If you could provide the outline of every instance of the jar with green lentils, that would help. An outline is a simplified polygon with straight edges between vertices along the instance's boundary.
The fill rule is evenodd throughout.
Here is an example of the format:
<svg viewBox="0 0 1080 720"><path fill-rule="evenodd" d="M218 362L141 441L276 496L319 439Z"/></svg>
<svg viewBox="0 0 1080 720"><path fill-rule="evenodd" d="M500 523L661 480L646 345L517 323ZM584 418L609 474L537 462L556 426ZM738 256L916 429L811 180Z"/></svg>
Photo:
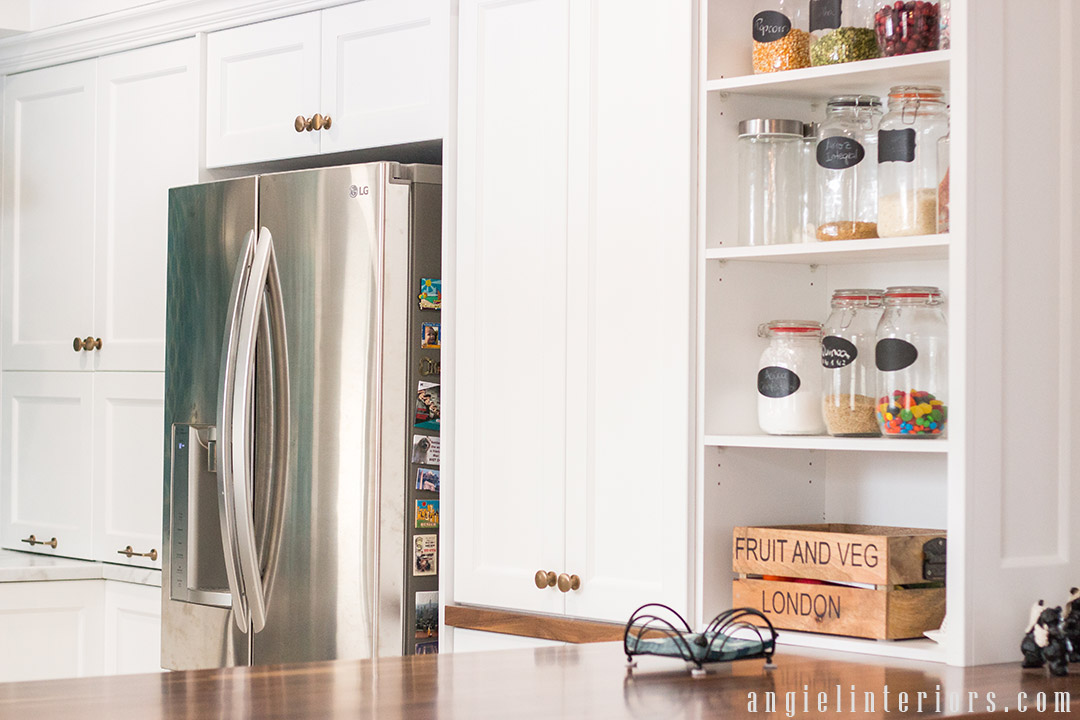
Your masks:
<svg viewBox="0 0 1080 720"><path fill-rule="evenodd" d="M881 55L874 28L874 0L810 0L809 13L810 41L810 53L812 65L817 66L877 58Z"/></svg>

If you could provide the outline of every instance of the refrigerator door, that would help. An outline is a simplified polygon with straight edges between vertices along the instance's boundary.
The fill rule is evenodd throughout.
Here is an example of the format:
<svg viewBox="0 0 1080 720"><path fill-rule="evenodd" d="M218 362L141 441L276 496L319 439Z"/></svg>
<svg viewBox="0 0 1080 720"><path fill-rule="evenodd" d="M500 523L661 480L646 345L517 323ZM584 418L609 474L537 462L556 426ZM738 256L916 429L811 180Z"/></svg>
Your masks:
<svg viewBox="0 0 1080 720"><path fill-rule="evenodd" d="M234 620L219 517L216 463L217 413L222 349L235 271L242 256L244 240L255 225L257 181L253 177L170 190L165 392L164 531L162 621L162 666L176 670L250 664L249 633L241 633Z"/></svg>
<svg viewBox="0 0 1080 720"><path fill-rule="evenodd" d="M259 190L260 222L273 236L284 306L291 405L292 443L278 558L263 630L253 635L253 664L369 657L379 650L377 637L388 637L393 655L402 653L401 582L404 547L404 473L400 459L386 459L380 438L385 429L384 410L393 409L400 426L394 437L405 438L404 402L383 406L385 374L403 376L405 358L386 355L387 334L406 332L382 323L387 293L407 296L408 186L389 182L394 164L380 163L261 176ZM379 473L391 463L398 468L391 481ZM256 535L267 532L256 520ZM256 507L262 490L255 485Z"/></svg>

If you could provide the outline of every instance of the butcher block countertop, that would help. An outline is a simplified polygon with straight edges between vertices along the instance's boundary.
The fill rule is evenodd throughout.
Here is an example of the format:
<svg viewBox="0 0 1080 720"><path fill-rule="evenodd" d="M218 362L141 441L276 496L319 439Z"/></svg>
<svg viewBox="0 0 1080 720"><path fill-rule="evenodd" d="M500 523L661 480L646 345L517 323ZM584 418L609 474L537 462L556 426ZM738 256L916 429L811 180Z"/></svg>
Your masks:
<svg viewBox="0 0 1080 720"><path fill-rule="evenodd" d="M1052 714L1055 692L1067 693L1080 714L1080 675L1055 679L1038 670L1021 670L1018 663L965 669L784 648L776 655L777 670L764 670L762 660L746 660L726 665L702 678L693 679L680 662L644 657L630 678L618 643L536 649L291 665L0 684L0 717L40 720L152 720L156 718L287 718L291 720L468 718L474 720L590 718L690 718L786 717L785 692L797 692L793 717L852 716L848 702L853 684L858 696L856 717L988 717L987 693L995 693L995 718L1007 707L1016 713L1018 693L1026 692L1030 715L1036 715L1038 692L1048 693L1048 714ZM864 691L876 694L875 712L863 713ZM776 711L768 714L763 704L769 691L776 694ZM947 698L954 693L963 701L960 710L949 711ZM913 707L919 691L928 693L922 714ZM903 691L908 693L908 713L900 712L897 704ZM934 712L935 687L942 693L943 712ZM756 714L747 708L751 692L759 696ZM818 692L827 692L825 713L818 710ZM838 684L841 688L842 714L834 713ZM884 686L888 686L889 714L882 705ZM971 692L979 693L970 713L967 703Z"/></svg>

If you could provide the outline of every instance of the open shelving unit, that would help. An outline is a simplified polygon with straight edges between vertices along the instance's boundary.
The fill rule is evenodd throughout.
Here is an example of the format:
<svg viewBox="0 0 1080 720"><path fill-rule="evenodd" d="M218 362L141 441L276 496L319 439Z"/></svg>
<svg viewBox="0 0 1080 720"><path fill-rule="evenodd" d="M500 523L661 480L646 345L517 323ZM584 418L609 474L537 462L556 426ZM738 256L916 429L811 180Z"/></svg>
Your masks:
<svg viewBox="0 0 1080 720"><path fill-rule="evenodd" d="M864 93L885 96L892 85L931 84L950 90L950 50L762 75L751 75L749 27L759 4L750 0L701 0L702 52L699 104L699 153L698 374L697 621L731 606L731 533L735 526L831 522L949 529L950 457L955 441L941 439L839 438L816 436L768 436L757 426L755 376L764 341L757 338L757 325L778 318L825 320L833 290L845 287L881 287L908 284L940 286L947 297L963 276L950 264L952 255L965 241L962 226L947 235L748 247L735 246L738 190L736 124L753 116L822 121L827 98L836 94ZM782 631L779 643L938 662L950 661L953 639L947 631L938 640L881 641ZM950 345L961 343L964 321L954 322L950 312Z"/></svg>

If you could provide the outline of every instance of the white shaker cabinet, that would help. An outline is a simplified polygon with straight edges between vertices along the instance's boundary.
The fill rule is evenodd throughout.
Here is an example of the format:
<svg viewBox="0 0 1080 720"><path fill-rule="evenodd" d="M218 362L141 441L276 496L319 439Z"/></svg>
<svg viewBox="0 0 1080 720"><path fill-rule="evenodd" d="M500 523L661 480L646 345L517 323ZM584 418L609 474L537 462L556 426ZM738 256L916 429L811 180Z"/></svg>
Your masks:
<svg viewBox="0 0 1080 720"><path fill-rule="evenodd" d="M199 81L197 42L189 39L99 58L97 71L98 113L96 184L98 191L95 254L96 289L94 304L94 335L103 338L104 348L93 354L96 370L164 371L164 355L168 188L198 181Z"/></svg>
<svg viewBox="0 0 1080 720"><path fill-rule="evenodd" d="M0 682L9 682L92 676L103 674L104 667L102 649L106 640L102 621L103 597L101 580L69 580L65 581L20 582L0 582L0 637L4 638L6 651L0 654Z"/></svg>
<svg viewBox="0 0 1080 720"><path fill-rule="evenodd" d="M4 103L2 222L0 226L0 262L3 285L2 316L2 361L4 369L78 370L91 368L91 353L71 351L73 338L92 334L94 314L95 152L96 62L91 60L9 76L5 80Z"/></svg>
<svg viewBox="0 0 1080 720"><path fill-rule="evenodd" d="M454 301L453 601L620 621L645 602L663 602L685 612L688 606L691 463L692 231L693 87L688 80L693 66L691 7L644 9L609 0L528 0L516 3L470 0L461 2L457 144L458 171ZM536 588L536 571L579 576L579 589ZM640 37L650 37L648 52L643 54Z"/></svg>
<svg viewBox="0 0 1080 720"><path fill-rule="evenodd" d="M450 4L448 0L366 0L338 7L215 32L207 40L206 166L220 167L438 139L444 135L449 79L448 65Z"/></svg>
<svg viewBox="0 0 1080 720"><path fill-rule="evenodd" d="M104 584L104 656L103 673L107 675L157 672L161 670L160 653L161 621L161 587L106 580Z"/></svg>
<svg viewBox="0 0 1080 720"><path fill-rule="evenodd" d="M4 547L72 557L90 558L92 551L91 518L93 463L93 375L75 372L60 373L4 372L0 409L0 520L0 538Z"/></svg>
<svg viewBox="0 0 1080 720"><path fill-rule="evenodd" d="M164 370L164 329L167 190L170 186L198 181L198 46L193 38L82 62L9 76L5 86L3 223L0 230L0 264L3 268L2 363L4 370ZM76 337L90 342L73 350Z"/></svg>
<svg viewBox="0 0 1080 720"><path fill-rule="evenodd" d="M93 418L95 435L93 489L93 558L101 561L160 568L162 547L162 486L163 448L161 440L164 388L163 373L97 373L94 378Z"/></svg>

